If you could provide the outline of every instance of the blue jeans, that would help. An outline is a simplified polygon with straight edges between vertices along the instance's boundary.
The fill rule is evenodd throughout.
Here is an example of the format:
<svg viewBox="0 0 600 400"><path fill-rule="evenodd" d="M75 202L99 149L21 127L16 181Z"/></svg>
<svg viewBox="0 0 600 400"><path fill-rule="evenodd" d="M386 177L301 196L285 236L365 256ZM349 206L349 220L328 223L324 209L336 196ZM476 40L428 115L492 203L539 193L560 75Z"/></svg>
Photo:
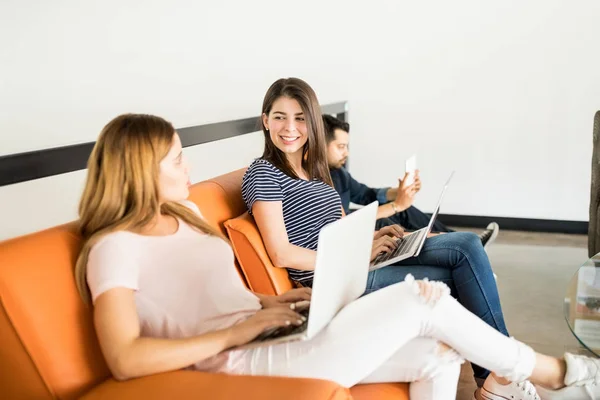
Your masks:
<svg viewBox="0 0 600 400"><path fill-rule="evenodd" d="M428 226L431 216L424 213L412 205L410 208L386 218L378 219L376 222L376 229L379 229L384 226L396 224L400 225L409 231L414 231ZM433 225L432 230L434 232L454 232L436 218Z"/></svg>
<svg viewBox="0 0 600 400"><path fill-rule="evenodd" d="M419 255L369 273L366 294L404 280L407 274L411 274L417 279L427 278L445 283L450 287L452 295L467 309L504 335L509 337L504 320L497 288L489 260L478 236L468 232L455 232L436 236L427 239ZM472 365L476 381L480 387L485 379L490 372L476 365Z"/></svg>

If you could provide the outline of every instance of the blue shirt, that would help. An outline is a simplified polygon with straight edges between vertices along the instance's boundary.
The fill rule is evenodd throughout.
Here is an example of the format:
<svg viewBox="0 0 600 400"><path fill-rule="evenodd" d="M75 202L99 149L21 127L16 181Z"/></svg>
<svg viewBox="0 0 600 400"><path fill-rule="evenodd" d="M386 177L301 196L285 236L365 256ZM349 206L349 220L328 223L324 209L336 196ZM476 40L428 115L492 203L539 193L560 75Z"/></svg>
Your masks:
<svg viewBox="0 0 600 400"><path fill-rule="evenodd" d="M338 193L341 199L342 206L346 214L349 214L350 210L349 211L350 202L360 205L367 205L377 200L380 204L384 204L388 202L387 197L387 192L389 188L381 188L377 189L371 188L355 180L344 167L337 169L330 169L330 172L335 189Z"/></svg>

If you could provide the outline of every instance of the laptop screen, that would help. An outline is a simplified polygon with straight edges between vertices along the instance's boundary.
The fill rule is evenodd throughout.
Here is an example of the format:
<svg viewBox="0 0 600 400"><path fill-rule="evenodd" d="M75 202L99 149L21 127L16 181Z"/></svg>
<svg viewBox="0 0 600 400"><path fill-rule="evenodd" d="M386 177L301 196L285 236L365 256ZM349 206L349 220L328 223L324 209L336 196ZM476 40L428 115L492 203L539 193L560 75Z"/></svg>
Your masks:
<svg viewBox="0 0 600 400"><path fill-rule="evenodd" d="M455 171L452 171L443 188L441 193L437 204L429 222L426 233L421 240L421 242L417 251L416 254L419 254L424 244L428 234L430 233L439 211L444 195L449 184L453 176Z"/></svg>

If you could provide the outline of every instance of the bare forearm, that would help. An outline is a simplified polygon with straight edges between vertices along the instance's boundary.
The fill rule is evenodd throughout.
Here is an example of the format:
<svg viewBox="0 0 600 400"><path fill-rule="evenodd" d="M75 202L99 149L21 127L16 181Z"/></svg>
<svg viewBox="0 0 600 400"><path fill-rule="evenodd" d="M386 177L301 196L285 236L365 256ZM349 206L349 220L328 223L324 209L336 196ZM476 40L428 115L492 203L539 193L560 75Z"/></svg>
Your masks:
<svg viewBox="0 0 600 400"><path fill-rule="evenodd" d="M378 207L377 212L377 219L386 218L396 214L393 203L391 202L382 205ZM401 211L398 207L399 206L396 206L396 210Z"/></svg>
<svg viewBox="0 0 600 400"><path fill-rule="evenodd" d="M116 378L122 380L164 372L181 369L216 355L234 345L231 330L220 330L199 336L182 339L164 339L144 337L137 338L122 354L111 369Z"/></svg>
<svg viewBox="0 0 600 400"><path fill-rule="evenodd" d="M291 268L301 270L314 270L316 262L316 251L307 249L294 245L288 243L282 251L281 249L279 254L276 258L277 267Z"/></svg>

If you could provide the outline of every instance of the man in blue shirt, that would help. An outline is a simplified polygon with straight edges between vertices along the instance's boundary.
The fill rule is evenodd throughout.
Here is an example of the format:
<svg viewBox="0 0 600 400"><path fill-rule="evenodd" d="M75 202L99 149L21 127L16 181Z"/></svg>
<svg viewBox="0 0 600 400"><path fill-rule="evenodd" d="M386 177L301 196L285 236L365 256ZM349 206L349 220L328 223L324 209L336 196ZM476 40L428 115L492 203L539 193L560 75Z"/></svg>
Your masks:
<svg viewBox="0 0 600 400"><path fill-rule="evenodd" d="M360 205L366 205L376 200L380 203L377 216L377 229L390 225L397 224L409 231L418 230L428 225L430 217L412 205L416 193L420 190L421 182L417 171L413 184L406 186L406 179L400 180L397 188L371 188L355 180L344 167L348 155L349 133L349 124L329 115L323 115L327 144L327 153L331 176L335 188L341 197L342 205L347 215L350 211L349 207L351 202ZM484 248L496 239L499 229L498 223L492 222L480 236ZM432 230L434 232L453 232L436 218Z"/></svg>

